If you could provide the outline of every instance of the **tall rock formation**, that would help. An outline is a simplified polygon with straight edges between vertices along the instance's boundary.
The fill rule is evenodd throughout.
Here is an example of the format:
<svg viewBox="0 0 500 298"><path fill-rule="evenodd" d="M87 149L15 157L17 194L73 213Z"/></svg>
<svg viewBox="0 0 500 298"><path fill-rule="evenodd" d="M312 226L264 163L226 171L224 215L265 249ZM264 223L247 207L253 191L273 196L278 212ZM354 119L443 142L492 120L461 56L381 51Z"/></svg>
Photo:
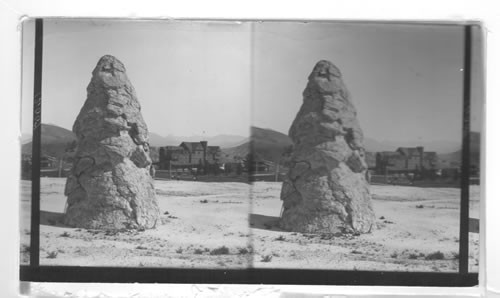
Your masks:
<svg viewBox="0 0 500 298"><path fill-rule="evenodd" d="M352 232L365 233L370 232L375 220L367 178L367 166L364 158L363 135L357 117L355 108L351 102L349 93L344 84L339 69L329 61L320 61L315 65L303 94L303 103L289 131L289 135L294 143L293 150L290 160L290 170L282 186L281 195L283 207L280 223L282 229L310 233L339 233Z"/></svg>
<svg viewBox="0 0 500 298"><path fill-rule="evenodd" d="M148 130L141 114L141 108L134 89L127 76L124 65L113 56L107 55L101 58L92 73L92 79L87 88L87 98L73 126L73 131L77 137L77 145L73 167L66 183L65 192L67 199L65 214L65 223L70 226L93 229L154 228L159 220L160 215L152 178L153 172L152 162L149 155Z"/></svg>

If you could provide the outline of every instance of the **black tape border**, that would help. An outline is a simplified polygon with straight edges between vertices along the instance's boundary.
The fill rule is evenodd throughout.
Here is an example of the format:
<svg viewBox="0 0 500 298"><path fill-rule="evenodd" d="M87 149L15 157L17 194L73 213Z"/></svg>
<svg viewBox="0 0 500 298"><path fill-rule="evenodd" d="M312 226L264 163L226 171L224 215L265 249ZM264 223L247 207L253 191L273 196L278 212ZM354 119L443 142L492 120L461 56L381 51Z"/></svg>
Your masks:
<svg viewBox="0 0 500 298"><path fill-rule="evenodd" d="M33 127L31 183L31 219L30 242L30 266L39 266L39 242L40 236L39 232L40 226L40 170L41 148L41 137L42 87L42 72L43 50L43 19L35 19L35 35L34 58L34 88L33 111Z"/></svg>
<svg viewBox="0 0 500 298"><path fill-rule="evenodd" d="M197 283L204 284L208 283L247 284L281 284L314 285L401 286L426 286L467 287L477 285L478 274L439 273L423 272L386 272L352 271L314 270L290 269L253 269L231 270L196 269L133 268L101 267L43 266L35 268L27 266L21 266L21 280L41 282L90 282L119 283Z"/></svg>
<svg viewBox="0 0 500 298"><path fill-rule="evenodd" d="M463 121L462 160L459 269L459 273L405 272L359 271L325 270L282 269L256 269L252 268L231 270L197 269L99 267L55 266L39 266L40 184L41 120L42 63L43 53L43 19L37 18L35 22L35 51L33 132L32 191L30 265L20 265L20 280L36 282L88 282L123 283L203 283L254 284L336 285L378 286L432 286L461 287L476 286L478 282L478 273L468 273L468 233L469 199L470 105L471 63L471 37L472 25L464 25L464 60Z"/></svg>

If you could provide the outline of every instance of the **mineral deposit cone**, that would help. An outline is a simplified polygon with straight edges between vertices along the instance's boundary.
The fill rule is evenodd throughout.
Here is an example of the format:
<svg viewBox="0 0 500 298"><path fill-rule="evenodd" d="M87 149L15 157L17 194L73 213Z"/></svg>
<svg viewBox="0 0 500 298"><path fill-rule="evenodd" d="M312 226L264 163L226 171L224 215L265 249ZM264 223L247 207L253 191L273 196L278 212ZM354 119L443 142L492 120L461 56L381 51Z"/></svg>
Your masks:
<svg viewBox="0 0 500 298"><path fill-rule="evenodd" d="M72 169L66 183L65 192L67 199L65 214L65 223L70 226L93 229L154 228L159 221L160 215L152 177L152 163L149 155L148 130L141 114L141 108L134 89L127 76L124 65L113 56L107 55L101 58L92 73L92 78L87 88L87 98L73 126L73 131L77 137L77 146Z"/></svg>
<svg viewBox="0 0 500 298"><path fill-rule="evenodd" d="M367 178L368 174L363 145L363 134L357 118L357 114L338 68L329 61L319 61L309 76L307 86L303 93L303 103L289 131L289 135L294 143L293 150L290 160L290 168L282 187L281 194L283 209L280 221L281 227L287 230L311 233L340 233L351 232L366 233L371 231L375 220Z"/></svg>

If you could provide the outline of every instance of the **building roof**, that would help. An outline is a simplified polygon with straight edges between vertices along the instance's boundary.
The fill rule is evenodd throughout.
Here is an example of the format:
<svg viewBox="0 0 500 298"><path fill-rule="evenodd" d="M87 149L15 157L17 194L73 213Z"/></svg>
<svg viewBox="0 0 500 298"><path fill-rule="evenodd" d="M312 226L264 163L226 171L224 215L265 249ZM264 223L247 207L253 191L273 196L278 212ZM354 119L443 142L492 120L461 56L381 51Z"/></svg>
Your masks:
<svg viewBox="0 0 500 298"><path fill-rule="evenodd" d="M183 147L175 146L165 146L164 148L171 151L181 151L185 149Z"/></svg>
<svg viewBox="0 0 500 298"><path fill-rule="evenodd" d="M406 156L410 157L411 156L419 156L421 151L422 153L423 151L423 147L400 147L396 150L399 152L400 152Z"/></svg>
<svg viewBox="0 0 500 298"><path fill-rule="evenodd" d="M183 142L178 146L167 146L163 147L167 150L172 151L180 151L185 150L189 152L200 151L204 150L203 149L203 144L200 142ZM216 153L220 150L220 146L207 146L207 152L210 153Z"/></svg>
<svg viewBox="0 0 500 298"><path fill-rule="evenodd" d="M203 145L200 143L202 142L182 142L179 146L186 148L186 150L187 150L191 152L199 150L203 150Z"/></svg>

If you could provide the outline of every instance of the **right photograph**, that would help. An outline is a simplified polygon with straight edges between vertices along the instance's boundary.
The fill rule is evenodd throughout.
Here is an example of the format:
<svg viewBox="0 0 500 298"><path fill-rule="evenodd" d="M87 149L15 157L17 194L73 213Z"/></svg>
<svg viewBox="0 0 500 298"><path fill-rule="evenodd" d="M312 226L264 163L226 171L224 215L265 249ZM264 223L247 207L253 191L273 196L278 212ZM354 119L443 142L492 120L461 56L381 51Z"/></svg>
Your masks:
<svg viewBox="0 0 500 298"><path fill-rule="evenodd" d="M469 203L468 272L477 272L479 264L479 232L481 209L481 140L483 125L483 36L480 26L474 26L468 33L472 45L467 49L464 25L291 22L261 22L252 24L252 128L247 163L252 186L250 224L255 268L317 269L375 271L454 272L459 270L461 231L461 202L465 196Z"/></svg>

